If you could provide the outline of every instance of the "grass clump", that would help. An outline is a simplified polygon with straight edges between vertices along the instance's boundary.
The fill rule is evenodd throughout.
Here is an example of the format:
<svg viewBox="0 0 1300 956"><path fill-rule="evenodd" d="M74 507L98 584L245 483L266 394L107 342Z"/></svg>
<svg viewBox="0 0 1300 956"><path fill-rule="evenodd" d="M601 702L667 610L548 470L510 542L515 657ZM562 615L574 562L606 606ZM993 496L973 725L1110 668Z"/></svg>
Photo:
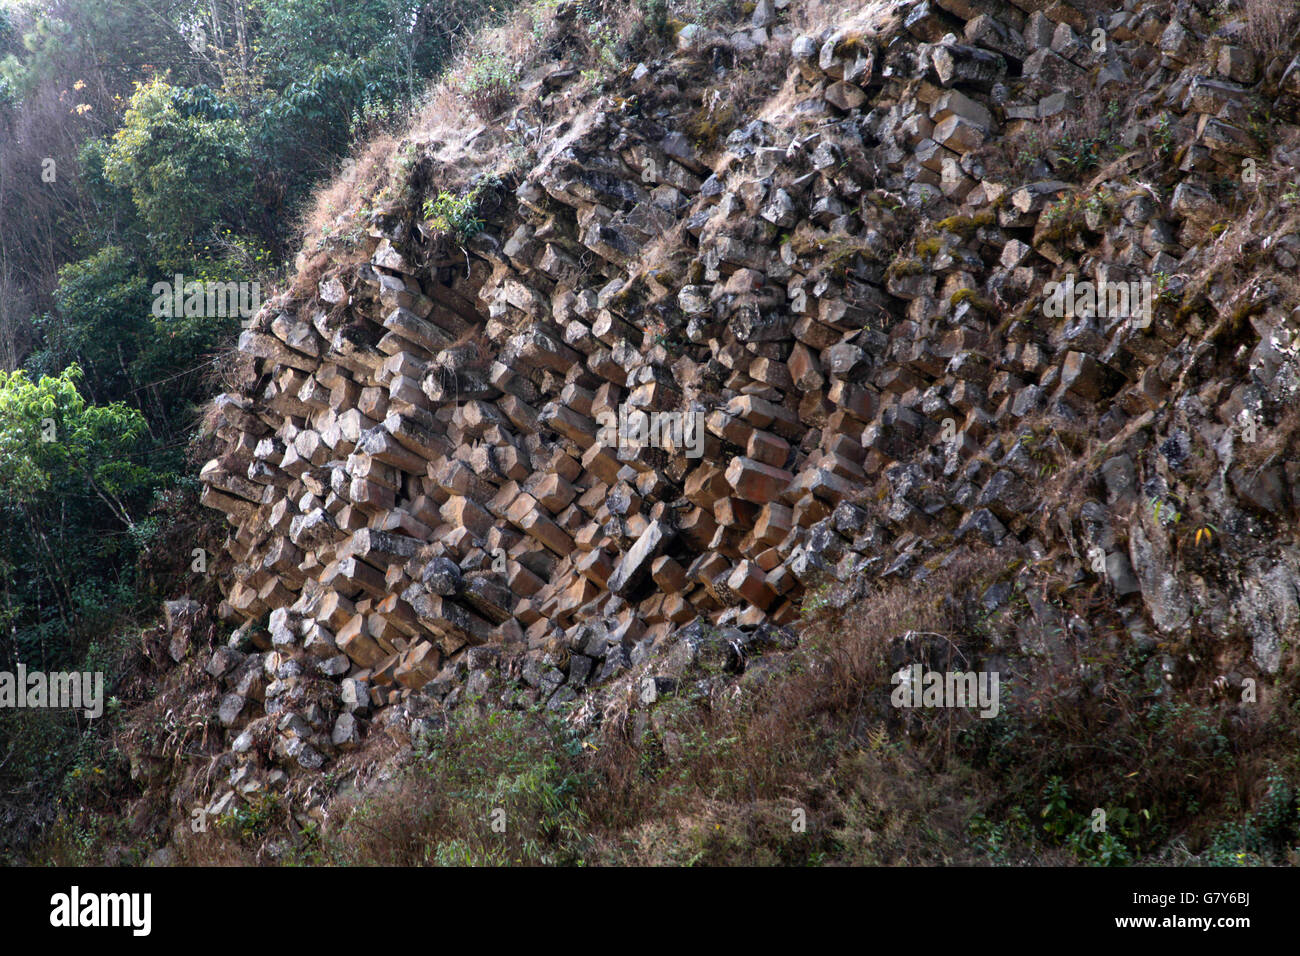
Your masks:
<svg viewBox="0 0 1300 956"><path fill-rule="evenodd" d="M520 77L519 69L515 64L498 56L483 53L470 62L455 80L455 89L474 114L485 122L495 119L513 102L517 94Z"/></svg>

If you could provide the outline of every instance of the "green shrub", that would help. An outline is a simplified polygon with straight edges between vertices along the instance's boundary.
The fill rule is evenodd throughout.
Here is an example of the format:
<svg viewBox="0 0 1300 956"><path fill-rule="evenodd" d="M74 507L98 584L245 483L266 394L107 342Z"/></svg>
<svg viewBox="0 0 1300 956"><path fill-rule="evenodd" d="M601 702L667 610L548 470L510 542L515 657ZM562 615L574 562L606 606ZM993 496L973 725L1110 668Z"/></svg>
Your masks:
<svg viewBox="0 0 1300 956"><path fill-rule="evenodd" d="M458 93L477 116L484 121L489 121L500 115L515 98L520 78L518 66L494 54L483 54L474 59L458 79L455 85Z"/></svg>

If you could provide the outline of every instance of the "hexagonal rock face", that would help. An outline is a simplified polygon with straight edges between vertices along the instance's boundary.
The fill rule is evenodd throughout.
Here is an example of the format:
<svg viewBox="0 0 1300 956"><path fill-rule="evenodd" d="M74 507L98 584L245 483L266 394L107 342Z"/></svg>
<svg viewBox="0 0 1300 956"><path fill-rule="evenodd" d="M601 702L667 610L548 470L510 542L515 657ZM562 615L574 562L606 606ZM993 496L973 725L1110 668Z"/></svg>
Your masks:
<svg viewBox="0 0 1300 956"><path fill-rule="evenodd" d="M655 521L650 523L621 560L610 577L608 585L610 592L621 597L629 595L643 583L649 575L651 562L659 554L669 538L669 531L661 522Z"/></svg>
<svg viewBox="0 0 1300 956"><path fill-rule="evenodd" d="M462 578L461 571L456 563L447 558L439 557L429 562L423 573L423 582L433 593L447 597L453 596L459 592L462 586Z"/></svg>
<svg viewBox="0 0 1300 956"><path fill-rule="evenodd" d="M1200 557L1212 525L1255 547L1284 546L1300 494L1300 465L1244 452L1243 413L1272 428L1296 397L1288 308L1264 294L1247 300L1207 273L1227 219L1210 185L1240 179L1244 158L1289 169L1300 155L1261 155L1243 120L1259 108L1288 123L1300 106L1300 59L1281 72L1226 41L1216 45L1213 71L1189 25L1127 10L1110 16L1105 57L1090 50L1087 19L1069 3L935 0L888 13L873 8L819 36L792 37L767 0L743 31L682 30L684 53L611 80L610 101L553 119L514 195L493 195L481 233L452 255L426 230L421 208L395 205L373 221L370 262L330 262L301 302L271 301L242 334L233 391L212 403L221 454L202 469L203 501L229 518L231 568L220 617L237 627L230 646L202 654L239 754L268 753L286 769L317 766L376 731L402 737L433 708L510 693L561 707L591 685L649 676L652 696L671 693L696 653L673 639L705 625L743 636L796 619L807 589L831 580L922 582L963 549L1026 552L1082 575L1103 573L1081 555L1100 547L1110 596L1166 634L1185 626L1202 584L1186 574L1186 529ZM1158 127L1125 113L1113 127L1124 150L1081 177L1058 152L998 165L985 148L1003 129L1077 113L1119 76L1157 92L1170 121ZM1165 275L1149 325L1044 310L1043 287L1068 275L1155 280ZM1293 616L1287 578L1259 565L1219 603L1234 608L1260 668L1275 667ZM673 85L704 56L722 56L736 82L787 83L790 111L740 117L700 134L721 110L717 88L678 98ZM166 606L170 655L179 662L199 644L194 601ZM1260 260L1290 269L1300 247L1269 217L1257 222ZM1156 526L1136 514L1153 498L1185 510L1198 528ZM563 114L570 71L548 74L535 95ZM789 45L789 76L773 78L758 68L765 44ZM755 649L737 637L707 651L735 671ZM653 117L610 103L641 101L649 87L661 92ZM1064 471L1080 492L1051 499L1051 477Z"/></svg>
<svg viewBox="0 0 1300 956"><path fill-rule="evenodd" d="M978 500L978 505L989 510L1006 523L1018 516L1027 515L1034 504L1034 496L1030 487L1011 471L1003 469L994 474L984 489Z"/></svg>
<svg viewBox="0 0 1300 956"><path fill-rule="evenodd" d="M737 496L746 501L764 503L777 499L794 478L790 472L746 458L739 457L732 460L726 471L726 480Z"/></svg>

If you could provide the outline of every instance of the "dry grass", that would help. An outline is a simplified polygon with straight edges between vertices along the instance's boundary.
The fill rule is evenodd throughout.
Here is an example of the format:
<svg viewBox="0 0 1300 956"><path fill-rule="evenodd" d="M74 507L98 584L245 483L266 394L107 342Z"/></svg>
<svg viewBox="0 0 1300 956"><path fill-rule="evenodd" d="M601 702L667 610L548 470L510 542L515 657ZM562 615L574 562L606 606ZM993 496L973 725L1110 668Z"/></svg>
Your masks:
<svg viewBox="0 0 1300 956"><path fill-rule="evenodd" d="M522 9L507 25L468 37L447 72L431 86L404 130L398 134L384 132L358 147L333 180L319 188L299 223L305 249L311 252L322 248L331 238L354 244L364 239L362 215L375 197L396 196L404 190L416 159L423 153L440 160L455 154L461 162L445 165L438 171L446 189L460 187L501 157L487 142L472 151L466 148L468 141L483 131L475 111L467 109L463 88L476 65L492 59L527 66L538 49L531 32L530 12ZM306 281L297 281L295 293L307 289ZM311 286L320 277L309 277Z"/></svg>
<svg viewBox="0 0 1300 956"><path fill-rule="evenodd" d="M1259 428L1259 440L1252 442L1239 442L1236 447L1236 462L1249 473L1275 462L1296 461L1300 456L1300 406L1291 406L1284 409L1280 418L1274 425L1261 424Z"/></svg>
<svg viewBox="0 0 1300 956"><path fill-rule="evenodd" d="M883 37L901 28L902 18L898 12L899 5L893 0L869 0L852 8L852 18L847 21L845 4L840 0L795 0L787 10L787 19L792 28L799 33L815 34L829 27L867 34L877 34Z"/></svg>
<svg viewBox="0 0 1300 956"><path fill-rule="evenodd" d="M496 346L480 328L471 328L462 333L455 341L438 354L436 360L437 364L454 369L487 369L496 358Z"/></svg>
<svg viewBox="0 0 1300 956"><path fill-rule="evenodd" d="M398 139L387 133L381 133L357 148L335 178L315 191L312 204L305 209L299 221L299 230L305 236L318 241L337 233L346 222L358 214L367 197L375 196L390 184L392 161L398 146Z"/></svg>
<svg viewBox="0 0 1300 956"><path fill-rule="evenodd" d="M936 667L960 661L966 636L963 602L946 597L980 585L1004 563L1001 555L986 551L935 575L933 590L893 587L808 629L800 652L772 655L731 693L666 697L657 704L643 733L632 718L607 720L606 729L585 747L565 725L538 713L462 717L398 785L354 806L325 842L337 861L400 864L440 862L662 864L801 864L819 862L923 864L974 861L963 840L974 806L990 794L957 763L943 760L970 714L948 712L926 737L928 749L908 754L891 745L887 727L898 720L887 704L896 638L908 631L931 633ZM506 809L507 831L494 835L486 820L494 805ZM804 811L806 833L790 826L795 809Z"/></svg>
<svg viewBox="0 0 1300 956"><path fill-rule="evenodd" d="M380 865L620 865L910 865L1116 862L1166 846L1174 836L1198 852L1211 845L1217 822L1267 803L1271 772L1295 779L1295 728L1285 726L1295 681L1274 690L1267 705L1245 709L1213 696L1214 636L1194 632L1178 649L1206 662L1196 674L1181 670L1171 697L1153 693L1142 666L1123 653L1123 629L1105 596L1027 569L1011 550L969 551L918 587L907 581L877 588L838 611L833 600L804 627L799 648L754 657L740 680L723 679L720 660L706 649L677 694L666 695L643 715L608 713L603 729L591 733L546 710L462 705L408 757L383 733L330 767L326 787L353 779L353 794L333 800L320 827L301 827L303 805L321 778L301 778L290 793L255 800L198 835L185 832L188 808L212 796L214 783L198 716L215 705L184 690L204 682L189 672L142 711L136 729L157 728L157 739L131 741L131 752L147 752L195 771L165 773L138 804L134 823L104 827L100 840L171 836L178 861L190 865L317 863ZM1042 604L1087 622L1089 639L1059 635L1051 659L1002 665L1001 717L983 721L971 710L944 708L898 711L889 704L892 672L917 660L933 671L979 669L990 647L1025 627L1051 629L1025 602L1030 590ZM51 859L80 864L95 861L83 830L64 825L42 849ZM1141 819L1107 844L1088 836L1086 823L1093 806ZM978 598L994 582L1021 582L996 615L984 611ZM1050 815L1043 813L1049 790L1069 795ZM1289 839L1298 821L1286 818L1278 830Z"/></svg>
<svg viewBox="0 0 1300 956"><path fill-rule="evenodd" d="M1261 63L1266 63L1274 57L1285 57L1295 40L1295 32L1292 26L1296 16L1296 10L1293 0L1243 0L1242 11L1246 26L1244 37L1247 45L1260 59Z"/></svg>

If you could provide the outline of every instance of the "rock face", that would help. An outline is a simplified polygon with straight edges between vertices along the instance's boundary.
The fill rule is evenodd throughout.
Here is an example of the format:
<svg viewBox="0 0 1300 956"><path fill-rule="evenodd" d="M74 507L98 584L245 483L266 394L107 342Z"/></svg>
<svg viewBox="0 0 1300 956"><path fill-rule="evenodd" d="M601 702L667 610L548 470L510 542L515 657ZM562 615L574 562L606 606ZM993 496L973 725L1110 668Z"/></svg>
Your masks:
<svg viewBox="0 0 1300 956"><path fill-rule="evenodd" d="M1298 618L1295 552L1273 553L1270 529L1294 522L1299 475L1288 461L1226 473L1242 453L1241 412L1266 431L1296 395L1295 314L1275 287L1260 290L1246 315L1225 284L1206 281L1211 225L1225 220L1211 183L1240 172L1251 104L1294 118L1298 86L1245 88L1258 67L1241 55L1201 58L1201 39L1150 2L1108 15L1106 57L1078 39L1087 3L909 2L817 36L791 36L765 2L736 38L683 29L675 58L619 76L618 95L578 101L542 138L535 163L493 194L483 230L458 249L412 206L376 210L360 264L340 253L310 295L271 300L239 340L238 387L215 402L226 451L203 469L204 503L229 517L235 570L220 612L239 629L208 671L224 683L219 716L231 734L268 733L276 760L310 770L359 743L398 705L414 716L496 688L497 669L520 678L530 699L560 704L712 626L736 635L719 660L741 668L751 636L794 621L806 590L828 580L922 579L953 550L991 546L1055 559L1101 581L1114 600L1144 609L1162 636L1187 630L1200 607L1239 605L1231 620L1258 668L1274 671ZM1157 186L1135 179L1124 157L1077 184L1060 153L995 166L987 147L1092 98L1131 73L1140 92L1112 136L1181 158ZM677 85L683 66L710 44L734 57L776 52L783 94L712 144L686 132L701 110ZM1184 568L1181 556L1227 537L1257 554L1246 585ZM1062 467L1080 479L1073 493L1046 494L1047 479ZM643 690L652 699L675 686L666 677ZM1262 243L1294 264L1300 248Z"/></svg>

